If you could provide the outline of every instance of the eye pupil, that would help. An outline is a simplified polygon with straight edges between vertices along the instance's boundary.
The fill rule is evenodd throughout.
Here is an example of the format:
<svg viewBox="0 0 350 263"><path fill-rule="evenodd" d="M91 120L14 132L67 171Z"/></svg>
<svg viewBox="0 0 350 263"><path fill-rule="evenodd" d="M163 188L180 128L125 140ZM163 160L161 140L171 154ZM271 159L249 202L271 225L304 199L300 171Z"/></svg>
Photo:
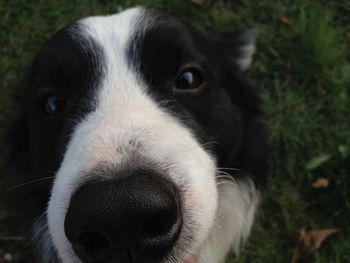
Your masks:
<svg viewBox="0 0 350 263"><path fill-rule="evenodd" d="M201 74L198 70L194 68L190 68L182 72L176 80L175 83L177 91L178 90L192 90L198 88L202 82L202 79Z"/></svg>
<svg viewBox="0 0 350 263"><path fill-rule="evenodd" d="M44 109L45 113L52 115L60 112L64 110L65 106L64 100L58 96L54 95L50 95L46 97L44 101Z"/></svg>

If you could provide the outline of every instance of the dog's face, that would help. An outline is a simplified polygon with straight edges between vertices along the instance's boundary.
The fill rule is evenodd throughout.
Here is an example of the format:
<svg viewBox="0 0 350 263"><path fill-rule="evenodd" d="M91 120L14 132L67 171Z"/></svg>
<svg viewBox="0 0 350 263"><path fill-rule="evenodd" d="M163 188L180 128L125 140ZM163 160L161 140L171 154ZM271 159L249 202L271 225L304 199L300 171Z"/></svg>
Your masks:
<svg viewBox="0 0 350 263"><path fill-rule="evenodd" d="M259 188L264 180L266 162L263 126L260 121L259 99L255 91L242 80L241 75L250 63L254 48L254 33L250 31L240 33L206 34L198 31L180 19L163 11L137 7L112 16L86 18L72 24L55 34L43 47L35 59L24 96L20 121L16 128L23 138L15 143L15 148L20 146L23 156L22 175L26 180L54 176L53 185L33 192L38 204L35 213L44 213L34 229L42 245L44 260L50 261L57 257L63 262L188 262L221 262L232 246L237 248L248 235L259 199ZM48 202L47 209L40 205ZM18 156L18 149L11 155Z"/></svg>

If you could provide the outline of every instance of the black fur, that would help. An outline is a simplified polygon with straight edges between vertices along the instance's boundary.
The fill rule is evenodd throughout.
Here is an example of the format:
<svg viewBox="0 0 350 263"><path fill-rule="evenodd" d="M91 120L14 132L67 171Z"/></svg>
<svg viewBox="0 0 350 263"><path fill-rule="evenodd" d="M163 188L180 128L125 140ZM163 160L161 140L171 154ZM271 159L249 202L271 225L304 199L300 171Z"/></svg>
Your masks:
<svg viewBox="0 0 350 263"><path fill-rule="evenodd" d="M103 73L103 53L100 47L90 39L86 39L79 34L79 24L71 24L58 32L42 46L33 63L24 87L20 92L17 103L18 107L17 119L9 133L11 145L9 159L7 163L7 174L12 177L16 177L17 184L25 183L42 178L54 176L64 155L66 145L76 124L89 112L94 109L95 96L96 88ZM45 211L53 179L48 179L41 182L32 183L27 186L19 187L8 193L17 201L19 216L23 225L30 226ZM66 98L66 110L61 114L50 116L43 112L43 100L49 94L57 94Z"/></svg>
<svg viewBox="0 0 350 263"><path fill-rule="evenodd" d="M229 32L218 34L200 32L186 22L163 10L152 9L150 15L155 20L154 25L141 35L135 34L129 54L132 66L137 68L143 76L148 85L150 94L154 97L156 102L164 106L193 130L201 142L207 145L217 158L219 167L234 167L242 171L233 174L237 179L248 173L252 176L258 188L262 188L265 184L267 169L267 151L265 126L262 120L262 112L260 108L260 98L257 90L251 86L245 81L241 71L236 63L240 56L239 49L245 44L241 37L244 32ZM203 74L204 83L200 91L192 93L174 92L174 81L181 72L189 66L194 66L200 68Z"/></svg>
<svg viewBox="0 0 350 263"><path fill-rule="evenodd" d="M240 33L227 33L217 34L200 32L182 20L160 10L149 10L149 15L156 18L152 27L142 34L136 33L130 44L129 56L130 66L138 70L149 87L148 91L156 101L193 130L197 137L216 157L219 167L239 168L240 172L231 172L236 179L243 179L247 176L252 177L258 188L263 188L266 180L267 164L266 130L262 118L259 93L246 82L236 62L240 55L239 51L244 42L240 38ZM104 54L102 48L96 43L79 35L79 24L73 24L56 33L41 49L34 62L26 86L21 92L18 110L18 116L10 132L11 141L10 157L7 168L7 174L17 178L17 184L46 177L54 176L65 152L65 147L74 129L75 124L96 106L95 92L103 73ZM18 201L18 211L26 221L25 225L29 226L45 211L53 180L46 180L40 183L35 183L20 187L11 193ZM189 66L198 67L202 72L204 81L199 92L174 92L174 81L182 70ZM67 98L67 111L57 116L47 116L41 112L43 97L48 93L57 93Z"/></svg>

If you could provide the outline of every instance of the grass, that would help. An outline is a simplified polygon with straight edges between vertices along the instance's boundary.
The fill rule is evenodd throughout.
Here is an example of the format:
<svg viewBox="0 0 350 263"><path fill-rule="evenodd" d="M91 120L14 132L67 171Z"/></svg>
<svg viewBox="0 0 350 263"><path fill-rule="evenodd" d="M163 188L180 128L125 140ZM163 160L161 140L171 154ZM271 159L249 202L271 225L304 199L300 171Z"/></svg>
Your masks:
<svg viewBox="0 0 350 263"><path fill-rule="evenodd" d="M341 228L343 233L330 239L315 253L304 255L300 262L324 263L329 262L350 262L350 118L350 51L350 0L318 1L314 0L296 1L285 0L245 1L206 1L200 6L193 5L190 1L133 0L117 1L34 1L16 0L10 1L0 0L0 132L3 133L11 116L12 106L10 98L20 83L26 65L28 65L44 40L61 27L69 22L84 16L95 14L107 14L135 4L160 5L165 6L182 16L203 30L212 29L221 31L254 26L259 32L258 50L249 75L255 85L262 90L265 109L270 130L271 169L268 187L265 193L262 208L250 239L238 258L232 255L226 262L252 263L265 262L289 262L298 238L300 228L305 227L312 229L333 228ZM12 236L9 211L5 209L0 209L0 255L8 252L20 254L30 252L32 248L25 242L20 242ZM313 189L310 184L320 177L329 178L330 186L325 189ZM0 189L7 190L8 183L0 179ZM0 140L1 160L6 152Z"/></svg>

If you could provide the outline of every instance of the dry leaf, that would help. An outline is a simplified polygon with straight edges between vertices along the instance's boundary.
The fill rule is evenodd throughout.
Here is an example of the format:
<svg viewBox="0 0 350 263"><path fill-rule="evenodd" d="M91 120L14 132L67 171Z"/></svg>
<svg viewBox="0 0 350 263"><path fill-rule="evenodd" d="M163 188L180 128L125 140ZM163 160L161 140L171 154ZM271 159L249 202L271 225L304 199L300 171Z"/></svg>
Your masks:
<svg viewBox="0 0 350 263"><path fill-rule="evenodd" d="M191 3L197 6L202 6L204 4L205 0L190 0Z"/></svg>
<svg viewBox="0 0 350 263"><path fill-rule="evenodd" d="M312 182L312 187L316 189L327 188L329 185L329 179L320 177L321 178L318 178L313 184Z"/></svg>
<svg viewBox="0 0 350 263"><path fill-rule="evenodd" d="M290 26L293 26L295 24L286 16L281 16L281 18L282 22Z"/></svg>
<svg viewBox="0 0 350 263"><path fill-rule="evenodd" d="M306 252L310 253L315 251L319 249L323 242L330 237L330 236L340 232L342 230L338 229L327 229L308 231L304 228L303 227L300 231L300 235L298 243L293 253L291 263L296 263L301 256L302 252Z"/></svg>

